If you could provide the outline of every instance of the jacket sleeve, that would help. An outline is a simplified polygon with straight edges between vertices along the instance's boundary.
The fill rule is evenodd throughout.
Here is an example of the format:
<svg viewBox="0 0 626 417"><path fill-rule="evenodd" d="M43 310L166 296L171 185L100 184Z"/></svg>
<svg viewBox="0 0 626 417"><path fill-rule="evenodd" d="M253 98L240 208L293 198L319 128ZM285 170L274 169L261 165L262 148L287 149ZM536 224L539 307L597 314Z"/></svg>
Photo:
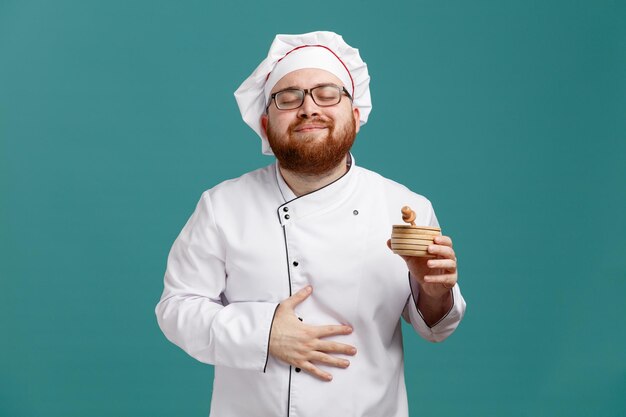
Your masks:
<svg viewBox="0 0 626 417"><path fill-rule="evenodd" d="M278 303L262 302L242 302L227 304L223 295L227 280L225 268L225 247L215 222L209 191L203 194L194 212L175 241L169 254L164 281L164 292L155 310L159 326L167 338L197 360L206 363L250 370L264 371L269 353L269 336L273 319Z"/></svg>

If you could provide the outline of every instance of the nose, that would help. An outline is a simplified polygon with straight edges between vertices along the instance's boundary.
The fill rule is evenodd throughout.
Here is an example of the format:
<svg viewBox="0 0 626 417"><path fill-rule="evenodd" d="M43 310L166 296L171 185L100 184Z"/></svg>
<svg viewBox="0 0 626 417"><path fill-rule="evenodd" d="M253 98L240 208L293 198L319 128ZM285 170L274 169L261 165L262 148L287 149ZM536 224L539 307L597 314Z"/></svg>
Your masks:
<svg viewBox="0 0 626 417"><path fill-rule="evenodd" d="M298 117L302 118L306 118L319 115L319 107L314 101L311 94L307 91L305 94L304 99L302 106L298 110Z"/></svg>

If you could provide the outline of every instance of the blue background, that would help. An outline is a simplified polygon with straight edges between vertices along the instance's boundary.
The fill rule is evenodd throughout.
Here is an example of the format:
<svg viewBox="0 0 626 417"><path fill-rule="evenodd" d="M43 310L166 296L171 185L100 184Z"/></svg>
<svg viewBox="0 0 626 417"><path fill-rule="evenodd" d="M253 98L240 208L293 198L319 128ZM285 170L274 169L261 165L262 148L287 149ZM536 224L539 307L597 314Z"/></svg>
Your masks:
<svg viewBox="0 0 626 417"><path fill-rule="evenodd" d="M626 416L626 220L626 4L622 1L319 1L311 4L272 0L263 2L165 1L1 1L0 12L0 416L204 416L208 414L213 368L196 362L163 338L152 311L160 296L167 252L205 188L272 162L261 155L259 138L241 121L232 93L265 56L275 34L333 29L361 51L372 76L373 111L353 150L358 163L406 185L432 200L445 233L453 237L460 264L460 283L468 303L466 318L454 335L442 344L430 344L405 331L406 370L411 412L417 416Z"/></svg>

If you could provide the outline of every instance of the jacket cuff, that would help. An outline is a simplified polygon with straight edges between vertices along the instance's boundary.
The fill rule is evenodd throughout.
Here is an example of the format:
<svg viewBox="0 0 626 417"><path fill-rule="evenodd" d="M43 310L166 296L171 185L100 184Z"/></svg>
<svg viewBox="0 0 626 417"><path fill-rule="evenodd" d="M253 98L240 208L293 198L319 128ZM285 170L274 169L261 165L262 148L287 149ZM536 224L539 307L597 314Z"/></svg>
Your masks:
<svg viewBox="0 0 626 417"><path fill-rule="evenodd" d="M451 309L438 322L431 326L427 325L421 313L417 307L417 299L419 296L419 287L413 281L409 274L409 283L411 290L411 294L408 301L407 306L411 325L420 336L432 342L441 342L454 332L461 320L465 312L466 304L462 296L458 283L451 289L452 303Z"/></svg>
<svg viewBox="0 0 626 417"><path fill-rule="evenodd" d="M266 360L265 365L263 369L264 374L266 371L269 358L270 350L269 352L269 347L271 339L271 331L276 314L278 308L280 304L278 304L274 310L274 313L272 317L272 320L270 324L270 329L268 335L268 339L266 350L267 351L266 356Z"/></svg>
<svg viewBox="0 0 626 417"><path fill-rule="evenodd" d="M230 303L218 312L210 329L211 335L210 340L214 341L215 364L239 369L260 371L264 373L269 354L269 338L274 317L279 303L253 302Z"/></svg>

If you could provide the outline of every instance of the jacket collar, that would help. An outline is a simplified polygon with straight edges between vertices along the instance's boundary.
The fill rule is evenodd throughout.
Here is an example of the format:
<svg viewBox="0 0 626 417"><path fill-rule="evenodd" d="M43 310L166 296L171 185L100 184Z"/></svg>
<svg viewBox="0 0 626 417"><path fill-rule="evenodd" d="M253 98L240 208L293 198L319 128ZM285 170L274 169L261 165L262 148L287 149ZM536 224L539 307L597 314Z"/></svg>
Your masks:
<svg viewBox="0 0 626 417"><path fill-rule="evenodd" d="M278 166L278 162L275 163L275 170L278 186L285 202L278 207L277 212L282 225L295 221L319 212L324 212L331 209L343 201L350 196L356 184L356 167L355 160L352 154L348 154L348 170L344 175L331 183L319 189L304 195L297 197L289 187L282 176Z"/></svg>

